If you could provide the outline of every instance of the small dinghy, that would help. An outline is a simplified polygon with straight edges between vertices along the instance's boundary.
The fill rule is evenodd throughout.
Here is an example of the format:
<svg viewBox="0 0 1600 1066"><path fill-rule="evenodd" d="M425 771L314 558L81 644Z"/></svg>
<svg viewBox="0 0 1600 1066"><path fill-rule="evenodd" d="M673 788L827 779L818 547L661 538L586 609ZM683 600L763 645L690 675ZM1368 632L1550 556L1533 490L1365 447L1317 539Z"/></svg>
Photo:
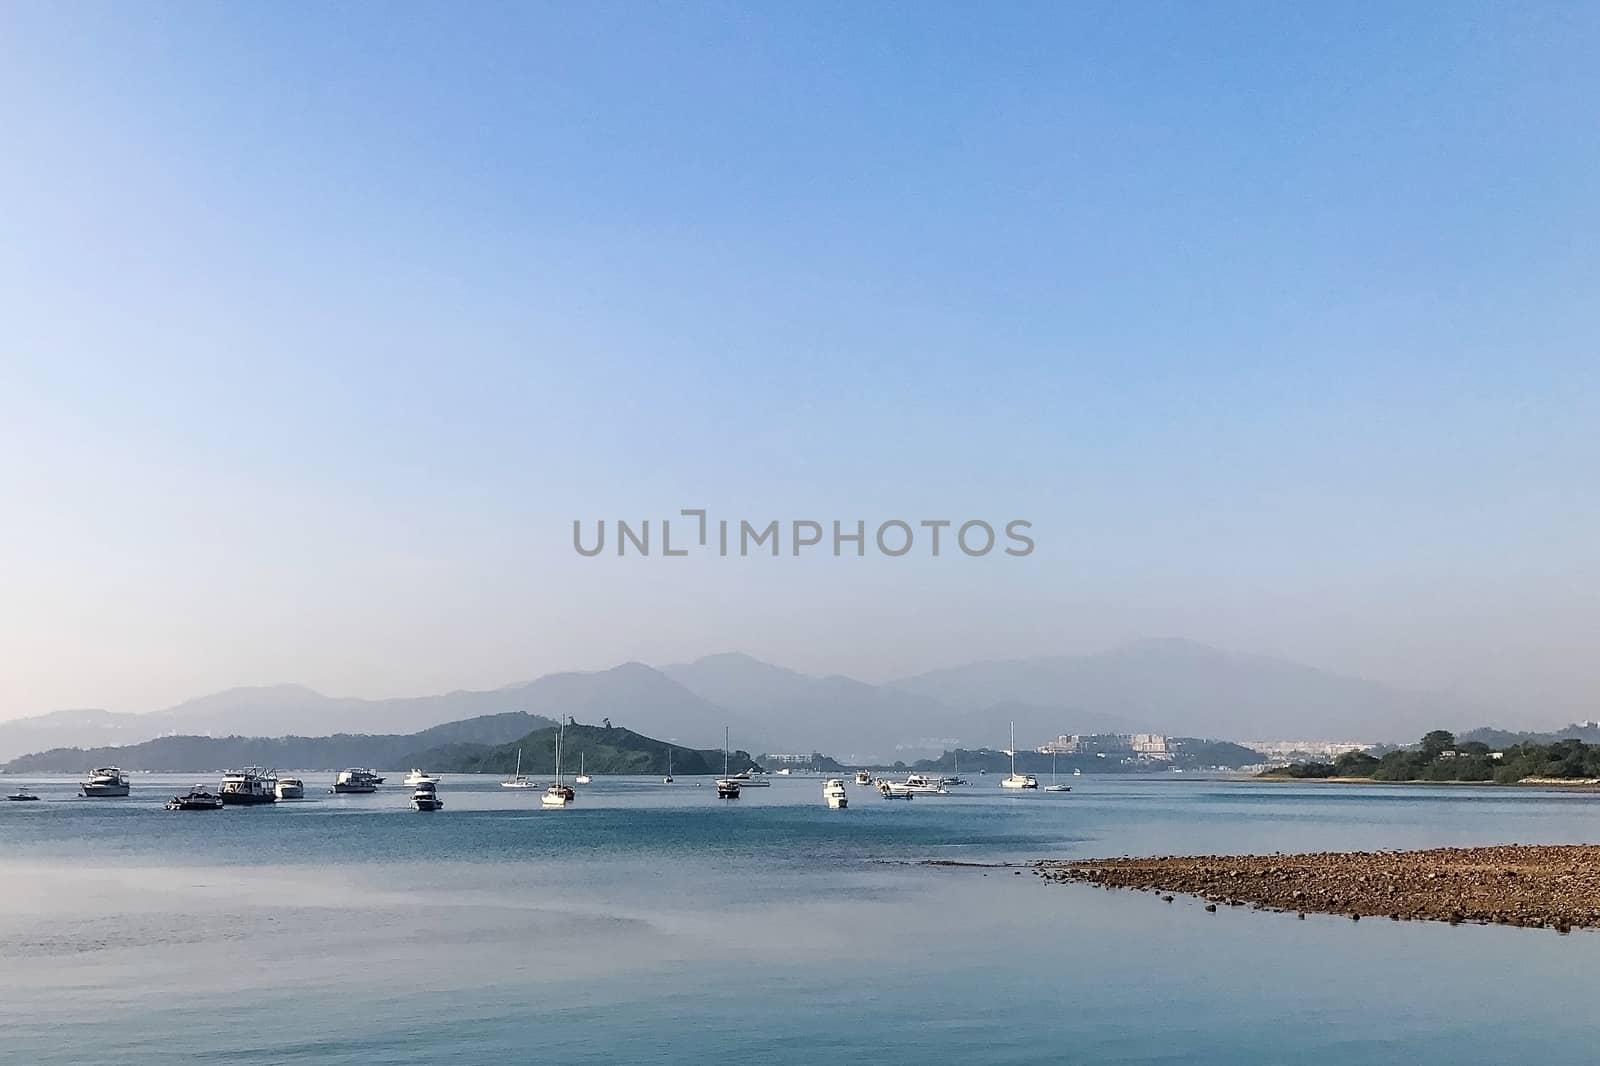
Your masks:
<svg viewBox="0 0 1600 1066"><path fill-rule="evenodd" d="M25 788L19 787L17 791L7 796L7 800L17 802L21 802L38 801L40 797Z"/></svg>

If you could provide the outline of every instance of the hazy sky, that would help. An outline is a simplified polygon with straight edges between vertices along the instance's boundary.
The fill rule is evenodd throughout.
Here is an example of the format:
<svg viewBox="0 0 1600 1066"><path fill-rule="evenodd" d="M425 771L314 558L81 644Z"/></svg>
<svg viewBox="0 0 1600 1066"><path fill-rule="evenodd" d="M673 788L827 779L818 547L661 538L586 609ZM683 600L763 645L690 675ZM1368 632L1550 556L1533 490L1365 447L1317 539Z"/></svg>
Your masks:
<svg viewBox="0 0 1600 1066"><path fill-rule="evenodd" d="M1585 4L472 4L17 4L0 7L0 719L72 705L145 710L230 684L299 681L336 694L383 695L503 684L551 671L738 649L804 669L879 678L977 658L1093 649L1135 636L1176 635L1507 704L1507 721L1553 723L1599 711L1600 469L1600 10ZM1030 557L581 559L571 548L571 520L661 518L695 506L732 519L1029 519L1038 548Z"/></svg>

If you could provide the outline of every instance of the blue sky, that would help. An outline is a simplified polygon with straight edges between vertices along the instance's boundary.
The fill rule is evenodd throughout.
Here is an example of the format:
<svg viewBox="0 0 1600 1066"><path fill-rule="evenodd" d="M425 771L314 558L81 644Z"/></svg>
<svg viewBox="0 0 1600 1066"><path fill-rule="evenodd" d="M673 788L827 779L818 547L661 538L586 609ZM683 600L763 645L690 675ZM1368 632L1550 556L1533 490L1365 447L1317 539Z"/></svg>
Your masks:
<svg viewBox="0 0 1600 1066"><path fill-rule="evenodd" d="M1583 713L1597 684L1596 442L1600 13L1583 5L780 5L11 5L0 12L0 581L0 718L76 704L141 709L228 684L293 680L352 695L500 684L554 670L740 649L806 669L878 678L980 657L1080 650L1170 633L1503 703L1532 722ZM576 559L568 543L572 518L658 517L697 504L737 518L1030 518L1041 547L1027 560L695 561Z"/></svg>

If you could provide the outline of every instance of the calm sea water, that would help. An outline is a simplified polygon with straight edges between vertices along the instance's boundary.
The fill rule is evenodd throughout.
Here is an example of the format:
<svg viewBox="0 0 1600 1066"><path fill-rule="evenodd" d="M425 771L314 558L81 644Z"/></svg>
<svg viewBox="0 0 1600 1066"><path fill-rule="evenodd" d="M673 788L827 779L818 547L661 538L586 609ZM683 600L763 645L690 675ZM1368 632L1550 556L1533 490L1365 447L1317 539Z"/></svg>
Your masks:
<svg viewBox="0 0 1600 1066"><path fill-rule="evenodd" d="M361 798L324 795L328 775L307 775L307 801L185 815L159 808L192 777L137 777L132 800L81 800L69 779L26 778L43 802L0 804L1 1061L40 1063L702 1062L726 1058L812 1065L861 1057L1002 1063L1278 1063L1328 1056L1343 1063L1593 1062L1597 935L1273 915L1044 883L1028 873L909 865L928 858L981 862L1066 856L1600 840L1600 797L1493 789L1281 785L1195 779L1075 778L1072 794L1005 794L983 777L957 795L891 803L852 785L849 811L826 811L817 779L789 780L719 803L708 783L598 778L570 809L550 811L484 777L446 777L444 812L415 814L398 785Z"/></svg>

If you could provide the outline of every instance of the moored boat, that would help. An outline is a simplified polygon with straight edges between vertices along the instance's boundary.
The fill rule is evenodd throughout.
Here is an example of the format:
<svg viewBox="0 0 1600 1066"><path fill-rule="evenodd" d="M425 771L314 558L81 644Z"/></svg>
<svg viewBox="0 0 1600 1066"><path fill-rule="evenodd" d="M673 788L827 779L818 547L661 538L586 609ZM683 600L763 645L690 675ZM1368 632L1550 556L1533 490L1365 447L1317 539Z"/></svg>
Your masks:
<svg viewBox="0 0 1600 1066"><path fill-rule="evenodd" d="M304 798L304 784L301 779L289 777L278 778L275 789L278 800L295 800Z"/></svg>
<svg viewBox="0 0 1600 1066"><path fill-rule="evenodd" d="M417 782L412 796L411 805L416 811L434 811L442 809L444 805L443 801L438 797L436 784L432 779Z"/></svg>
<svg viewBox="0 0 1600 1066"><path fill-rule="evenodd" d="M903 782L895 782L881 779L877 784L878 790L884 799L902 799L909 800L913 798L916 793L908 788Z"/></svg>
<svg viewBox="0 0 1600 1066"><path fill-rule="evenodd" d="M421 769L413 768L405 779L404 784L408 787L414 787L424 783L432 783L437 784L437 778L430 775Z"/></svg>
<svg viewBox="0 0 1600 1066"><path fill-rule="evenodd" d="M275 772L252 766L239 770L228 771L224 776L219 795L221 803L227 805L257 805L277 802L277 780Z"/></svg>
<svg viewBox="0 0 1600 1066"><path fill-rule="evenodd" d="M739 798L741 791L741 781L735 776L730 776L728 771L729 763L728 734L727 728L725 728L724 763L724 777L715 780L715 784L718 798L726 799Z"/></svg>
<svg viewBox="0 0 1600 1066"><path fill-rule="evenodd" d="M6 797L8 801L21 802L39 801L39 797L24 787L19 787L16 792L10 794Z"/></svg>
<svg viewBox="0 0 1600 1066"><path fill-rule="evenodd" d="M118 767L112 766L92 770L86 779L80 783L81 796L92 798L108 798L127 797L130 793L130 782L127 774Z"/></svg>
<svg viewBox="0 0 1600 1066"><path fill-rule="evenodd" d="M561 751L565 725L564 722L558 729L555 739L554 756L555 781L547 787L541 797L541 804L551 807L564 807L575 800L575 791L562 782Z"/></svg>
<svg viewBox="0 0 1600 1066"><path fill-rule="evenodd" d="M500 787L510 789L530 790L536 787L532 780L520 772L521 749L519 748L517 753L516 768L512 776L500 782Z"/></svg>
<svg viewBox="0 0 1600 1066"><path fill-rule="evenodd" d="M221 796L210 792L197 785L186 794L181 796L175 796L165 804L165 809L176 811L195 811L218 810L223 807L224 802Z"/></svg>
<svg viewBox="0 0 1600 1066"><path fill-rule="evenodd" d="M1008 777L1001 780L1000 787L1008 789L1038 789L1038 781L1030 774L1019 774L1016 769L1016 754L1014 736L1014 721L1011 725L1011 745L1005 752L1011 759L1011 772Z"/></svg>
<svg viewBox="0 0 1600 1066"><path fill-rule="evenodd" d="M823 796L827 805L831 809L845 809L848 805L848 798L843 779L828 779L823 788Z"/></svg>
<svg viewBox="0 0 1600 1066"><path fill-rule="evenodd" d="M855 783L859 786L869 786L874 782L871 773L865 769L859 769L855 775Z"/></svg>
<svg viewBox="0 0 1600 1066"><path fill-rule="evenodd" d="M368 794L376 792L377 786L381 780L372 770L358 768L348 768L338 773L331 791L337 794Z"/></svg>

